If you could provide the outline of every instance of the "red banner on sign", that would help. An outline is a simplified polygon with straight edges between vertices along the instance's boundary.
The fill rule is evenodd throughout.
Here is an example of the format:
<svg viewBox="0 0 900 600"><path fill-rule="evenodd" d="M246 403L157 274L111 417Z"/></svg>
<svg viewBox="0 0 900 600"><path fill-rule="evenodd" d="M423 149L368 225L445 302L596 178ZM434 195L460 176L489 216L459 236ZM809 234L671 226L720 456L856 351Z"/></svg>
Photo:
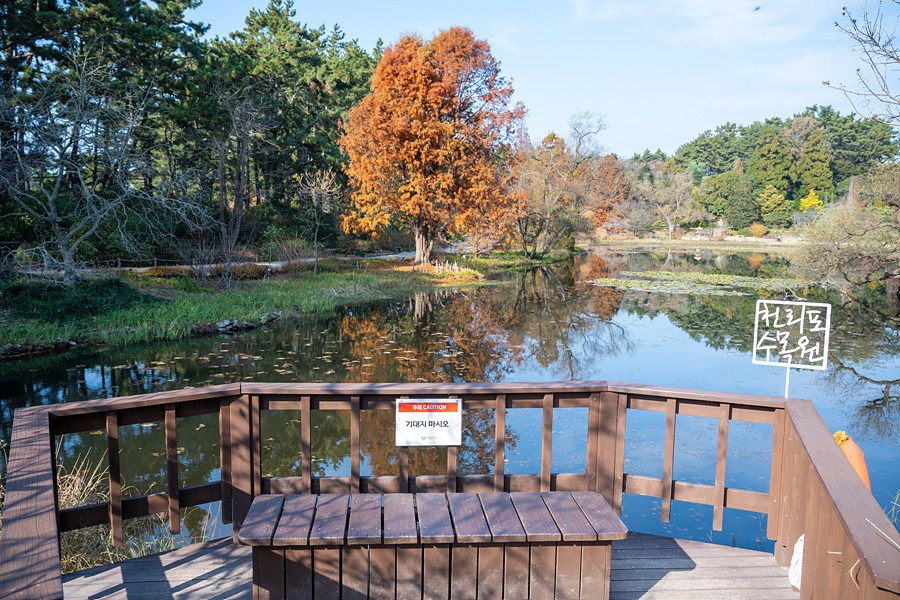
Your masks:
<svg viewBox="0 0 900 600"><path fill-rule="evenodd" d="M418 403L400 402L398 406L398 411L403 413L410 412L414 413L419 412L437 413L446 412L458 412L458 403L444 403L440 402L436 403Z"/></svg>

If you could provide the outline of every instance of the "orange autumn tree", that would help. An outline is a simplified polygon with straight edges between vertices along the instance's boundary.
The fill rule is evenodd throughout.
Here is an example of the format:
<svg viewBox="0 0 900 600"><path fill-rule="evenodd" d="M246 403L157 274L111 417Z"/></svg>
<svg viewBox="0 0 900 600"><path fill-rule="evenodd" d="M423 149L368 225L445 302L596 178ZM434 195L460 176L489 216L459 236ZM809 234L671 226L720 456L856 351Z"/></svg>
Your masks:
<svg viewBox="0 0 900 600"><path fill-rule="evenodd" d="M470 29L455 27L442 32L429 42L407 35L386 50L373 75L370 93L348 114L341 143L349 159L347 170L352 189L350 210L341 217L344 230L360 234L377 234L392 225L413 230L416 243L415 264L430 263L435 242L446 232L464 234L479 224L482 231L486 220L496 220L509 216L519 199L511 190L510 145L525 112L521 105L509 106L513 89L502 75L486 41L475 39Z"/></svg>

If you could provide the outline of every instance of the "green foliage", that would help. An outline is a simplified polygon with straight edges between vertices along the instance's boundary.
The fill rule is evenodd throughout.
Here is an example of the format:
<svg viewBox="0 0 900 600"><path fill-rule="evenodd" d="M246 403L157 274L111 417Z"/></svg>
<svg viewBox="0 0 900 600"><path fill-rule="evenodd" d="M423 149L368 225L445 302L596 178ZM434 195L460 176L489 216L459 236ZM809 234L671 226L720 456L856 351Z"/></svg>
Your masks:
<svg viewBox="0 0 900 600"><path fill-rule="evenodd" d="M105 279L83 280L73 286L63 286L46 283L14 282L0 286L0 305L18 318L37 319L61 323L80 321L115 311L137 307L148 307L157 305L163 301L158 298L142 293L118 278L103 278Z"/></svg>
<svg viewBox="0 0 900 600"><path fill-rule="evenodd" d="M343 261L320 261L318 275L308 274L297 280L260 281L243 283L243 289L213 293L203 290L176 294L172 300L163 301L143 294L117 279L93 284L45 290L39 286L31 289L17 288L14 302L6 292L5 286L0 294L0 307L12 310L24 306L15 319L0 323L0 339L15 343L53 344L58 340L78 340L84 342L102 342L113 346L145 341L178 339L190 336L196 326L229 319L259 323L263 313L280 311L287 315L330 310L338 304L389 297L427 287L427 283L417 283L404 274L347 271L352 268ZM76 313L80 319L71 319Z"/></svg>
<svg viewBox="0 0 900 600"><path fill-rule="evenodd" d="M790 215L791 205L783 193L778 190L772 185L767 185L758 198L758 201L764 224L769 227L784 227L790 223Z"/></svg>
<svg viewBox="0 0 900 600"><path fill-rule="evenodd" d="M652 153L647 149L642 153L635 153L631 159L632 162L642 162L647 163L653 161L665 162L668 158L667 154L659 149Z"/></svg>
<svg viewBox="0 0 900 600"><path fill-rule="evenodd" d="M803 149L801 158L796 168L798 186L796 193L798 198L805 196L812 190L816 190L820 193L827 196L834 196L833 174L830 166L831 162L824 134L818 130L814 130L810 135Z"/></svg>
<svg viewBox="0 0 900 600"><path fill-rule="evenodd" d="M748 163L748 173L757 185L763 188L771 186L786 198L789 196L792 184L791 177L793 163L790 148L782 135L776 129L768 129L761 134L756 147Z"/></svg>
<svg viewBox="0 0 900 600"><path fill-rule="evenodd" d="M888 124L872 119L856 119L856 115L852 113L844 116L830 106L821 106L815 105L806 109L802 114L814 117L822 124L828 145L833 154L831 165L835 182L843 181L854 175L865 175L869 170L880 162L895 159L898 155L898 146L893 130Z"/></svg>
<svg viewBox="0 0 900 600"><path fill-rule="evenodd" d="M754 206L752 181L748 175L731 170L717 175L713 175L705 179L700 189L698 198L704 210L709 212L716 216L728 219L730 225L734 228L747 226L757 218L750 207ZM731 218L738 218L739 226L732 222ZM743 214L750 210L745 217Z"/></svg>

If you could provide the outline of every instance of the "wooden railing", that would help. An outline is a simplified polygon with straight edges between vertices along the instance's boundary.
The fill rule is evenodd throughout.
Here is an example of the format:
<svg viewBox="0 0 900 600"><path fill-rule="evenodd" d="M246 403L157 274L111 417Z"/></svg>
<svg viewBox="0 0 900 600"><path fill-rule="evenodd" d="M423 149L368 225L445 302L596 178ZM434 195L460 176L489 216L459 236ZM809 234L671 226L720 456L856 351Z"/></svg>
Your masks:
<svg viewBox="0 0 900 600"><path fill-rule="evenodd" d="M661 498L661 518L668 521L673 500L713 506L712 529L722 530L725 507L768 514L767 537L776 541L775 558L782 565L789 563L796 538L805 533L802 598L898 598L900 594L900 553L886 537L900 540L900 536L844 458L810 401L600 382L478 384L236 384L113 399L20 409L15 412L0 549L0 598L62 598L58 536L62 532L109 522L115 545L123 544L123 519L168 512L171 532L180 531L179 509L221 500L221 519L239 529L254 496L266 493L310 493L591 490L599 492L619 511L623 492ZM410 475L408 448L399 448L396 475L361 476L360 417L363 410L394 410L396 398L430 398L462 397L465 410L494 410L493 472L475 475L457 473L457 448L448 447L446 475ZM110 502L66 510L57 510L54 453L57 435L98 430L106 430ZM167 489L159 493L123 499L119 447L119 427L146 422L164 423ZM772 425L769 492L725 487L729 426L733 420ZM204 414L218 414L221 480L179 488L177 420ZM676 421L681 414L717 420L718 427L714 485L674 480ZM300 473L291 477L263 477L261 414L282 410L301 411ZM348 411L350 424L350 476L313 477L312 462L312 411ZM636 410L666 414L661 477L625 473L627 417ZM506 409L541 410L541 471L532 474L506 473ZM587 408L587 439L583 473L551 473L554 408Z"/></svg>

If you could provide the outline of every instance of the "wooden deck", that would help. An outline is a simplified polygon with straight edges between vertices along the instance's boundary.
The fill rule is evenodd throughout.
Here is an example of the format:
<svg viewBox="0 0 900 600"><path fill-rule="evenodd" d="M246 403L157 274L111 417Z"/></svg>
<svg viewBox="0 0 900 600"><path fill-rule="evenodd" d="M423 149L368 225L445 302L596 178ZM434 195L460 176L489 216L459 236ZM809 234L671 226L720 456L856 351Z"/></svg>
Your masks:
<svg viewBox="0 0 900 600"><path fill-rule="evenodd" d="M785 569L777 566L771 554L704 543L633 533L625 540L612 542L611 600L689 600L797 599L800 595L791 590ZM165 553L65 575L63 585L66 600L75 600L175 598L182 600L252 600L252 575L250 547L233 545L230 537Z"/></svg>

